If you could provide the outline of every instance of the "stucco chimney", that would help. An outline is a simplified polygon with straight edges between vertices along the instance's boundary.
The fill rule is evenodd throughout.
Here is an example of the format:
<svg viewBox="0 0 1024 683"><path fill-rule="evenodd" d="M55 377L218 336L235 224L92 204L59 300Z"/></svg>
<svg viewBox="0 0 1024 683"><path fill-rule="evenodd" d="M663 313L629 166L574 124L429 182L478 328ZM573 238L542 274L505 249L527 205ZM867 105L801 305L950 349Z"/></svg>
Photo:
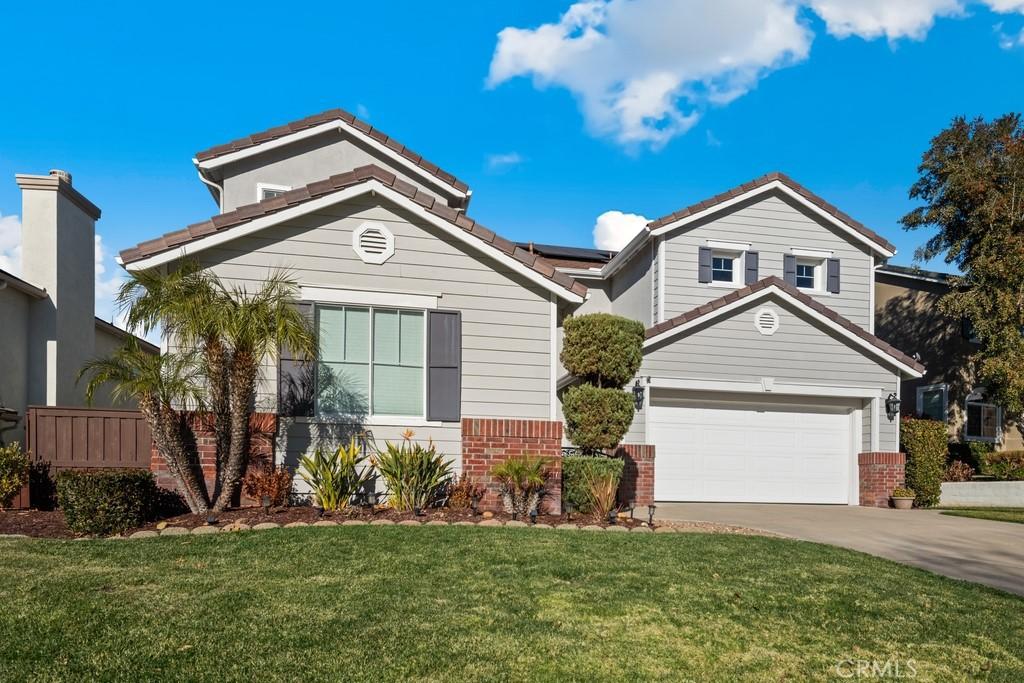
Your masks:
<svg viewBox="0 0 1024 683"><path fill-rule="evenodd" d="M71 186L71 175L65 171L53 170L47 175L16 174L16 180L22 191L22 259L24 280L47 291L47 299L34 305L30 320L29 389L28 404L33 405L82 405L84 392L75 382L84 363L93 356L95 347L94 256L95 221L100 218L100 210Z"/></svg>

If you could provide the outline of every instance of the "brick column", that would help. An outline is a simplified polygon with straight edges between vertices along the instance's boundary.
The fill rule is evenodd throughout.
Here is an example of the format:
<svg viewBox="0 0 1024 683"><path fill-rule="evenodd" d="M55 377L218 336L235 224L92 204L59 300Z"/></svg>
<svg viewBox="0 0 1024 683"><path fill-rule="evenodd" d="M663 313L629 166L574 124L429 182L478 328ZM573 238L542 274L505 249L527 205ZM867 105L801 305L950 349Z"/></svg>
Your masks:
<svg viewBox="0 0 1024 683"><path fill-rule="evenodd" d="M491 475L492 468L513 456L536 455L547 457L550 461L549 468L550 474L547 494L542 501L541 513L558 514L561 510L561 447L563 424L557 421L472 418L463 418L461 423L462 441L462 469L473 481L486 487L487 491L481 503L481 509L499 511L502 506L498 482Z"/></svg>
<svg viewBox="0 0 1024 683"><path fill-rule="evenodd" d="M859 454L859 502L860 506L889 507L891 493L895 488L904 486L905 480L905 454L900 452L864 452Z"/></svg>
<svg viewBox="0 0 1024 683"><path fill-rule="evenodd" d="M615 457L621 457L625 462L622 479L620 483L618 495L620 503L632 503L637 506L644 506L654 503L654 468L655 446L644 444L623 444L618 447L615 453Z"/></svg>

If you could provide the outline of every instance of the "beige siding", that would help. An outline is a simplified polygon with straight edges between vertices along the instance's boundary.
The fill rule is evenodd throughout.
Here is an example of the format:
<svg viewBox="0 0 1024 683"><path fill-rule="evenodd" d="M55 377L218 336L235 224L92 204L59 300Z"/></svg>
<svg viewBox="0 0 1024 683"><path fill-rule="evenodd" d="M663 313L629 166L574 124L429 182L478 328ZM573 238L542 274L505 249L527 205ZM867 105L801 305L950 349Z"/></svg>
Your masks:
<svg viewBox="0 0 1024 683"><path fill-rule="evenodd" d="M837 294L811 293L815 298L865 329L870 329L870 272L872 257L865 247L852 243L852 238L806 213L778 195L769 195L737 208L718 214L707 220L669 233L665 239L665 314L667 320L727 293L728 289L698 283L698 248L707 245L708 239L750 243L750 250L759 252L759 279L772 275L783 277L783 255L795 248L831 251L841 262L841 291Z"/></svg>
<svg viewBox="0 0 1024 683"><path fill-rule="evenodd" d="M29 323L30 307L35 300L24 293L10 286L0 289L0 318L3 322L0 332L0 391L0 407L14 410L23 416L27 405L28 393ZM1 438L5 444L24 439L24 424L22 420L15 428L4 433ZM7 426L7 422L0 425Z"/></svg>
<svg viewBox="0 0 1024 683"><path fill-rule="evenodd" d="M338 205L232 241L199 254L202 261L224 279L254 289L272 268L288 268L301 285L333 288L439 294L438 308L462 311L463 348L462 409L463 416L547 419L550 413L551 294L461 241L389 205L366 199ZM351 248L352 231L368 219L384 224L395 236L395 255L381 266L363 263ZM412 425L419 439L432 438L446 453L460 453L459 423L415 427L416 420L391 424L368 424L378 441L399 439L402 430ZM276 367L269 363L264 368L265 381L260 386L259 407L272 411L276 406ZM290 459L306 448L309 428L298 424L294 441L288 447Z"/></svg>
<svg viewBox="0 0 1024 683"><path fill-rule="evenodd" d="M652 273L653 265L656 261L654 246L653 242L643 247L612 277L610 291L612 303L612 313L640 321L648 328L652 323Z"/></svg>

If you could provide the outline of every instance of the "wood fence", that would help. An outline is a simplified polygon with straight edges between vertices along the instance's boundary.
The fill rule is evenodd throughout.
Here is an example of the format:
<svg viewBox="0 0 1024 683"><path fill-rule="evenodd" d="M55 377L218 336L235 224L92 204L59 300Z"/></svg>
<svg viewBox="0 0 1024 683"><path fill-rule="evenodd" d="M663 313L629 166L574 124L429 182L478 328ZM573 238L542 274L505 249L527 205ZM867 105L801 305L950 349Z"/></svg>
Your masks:
<svg viewBox="0 0 1024 683"><path fill-rule="evenodd" d="M51 478L62 470L92 468L127 468L150 469L152 438L148 424L140 411L62 407L29 407L26 418L26 450L34 467L48 466L48 473ZM32 504L31 481L14 501L13 507L28 507Z"/></svg>

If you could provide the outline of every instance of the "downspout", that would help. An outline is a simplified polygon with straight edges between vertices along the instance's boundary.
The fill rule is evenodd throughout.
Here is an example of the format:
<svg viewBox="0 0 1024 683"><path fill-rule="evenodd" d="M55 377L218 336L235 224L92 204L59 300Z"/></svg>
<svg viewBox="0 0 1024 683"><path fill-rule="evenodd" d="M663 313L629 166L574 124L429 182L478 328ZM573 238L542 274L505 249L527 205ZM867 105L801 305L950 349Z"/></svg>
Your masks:
<svg viewBox="0 0 1024 683"><path fill-rule="evenodd" d="M216 196L219 212L223 214L223 188L211 180L207 178L200 167L197 159L192 159L196 167L198 176L201 181L216 192Z"/></svg>

